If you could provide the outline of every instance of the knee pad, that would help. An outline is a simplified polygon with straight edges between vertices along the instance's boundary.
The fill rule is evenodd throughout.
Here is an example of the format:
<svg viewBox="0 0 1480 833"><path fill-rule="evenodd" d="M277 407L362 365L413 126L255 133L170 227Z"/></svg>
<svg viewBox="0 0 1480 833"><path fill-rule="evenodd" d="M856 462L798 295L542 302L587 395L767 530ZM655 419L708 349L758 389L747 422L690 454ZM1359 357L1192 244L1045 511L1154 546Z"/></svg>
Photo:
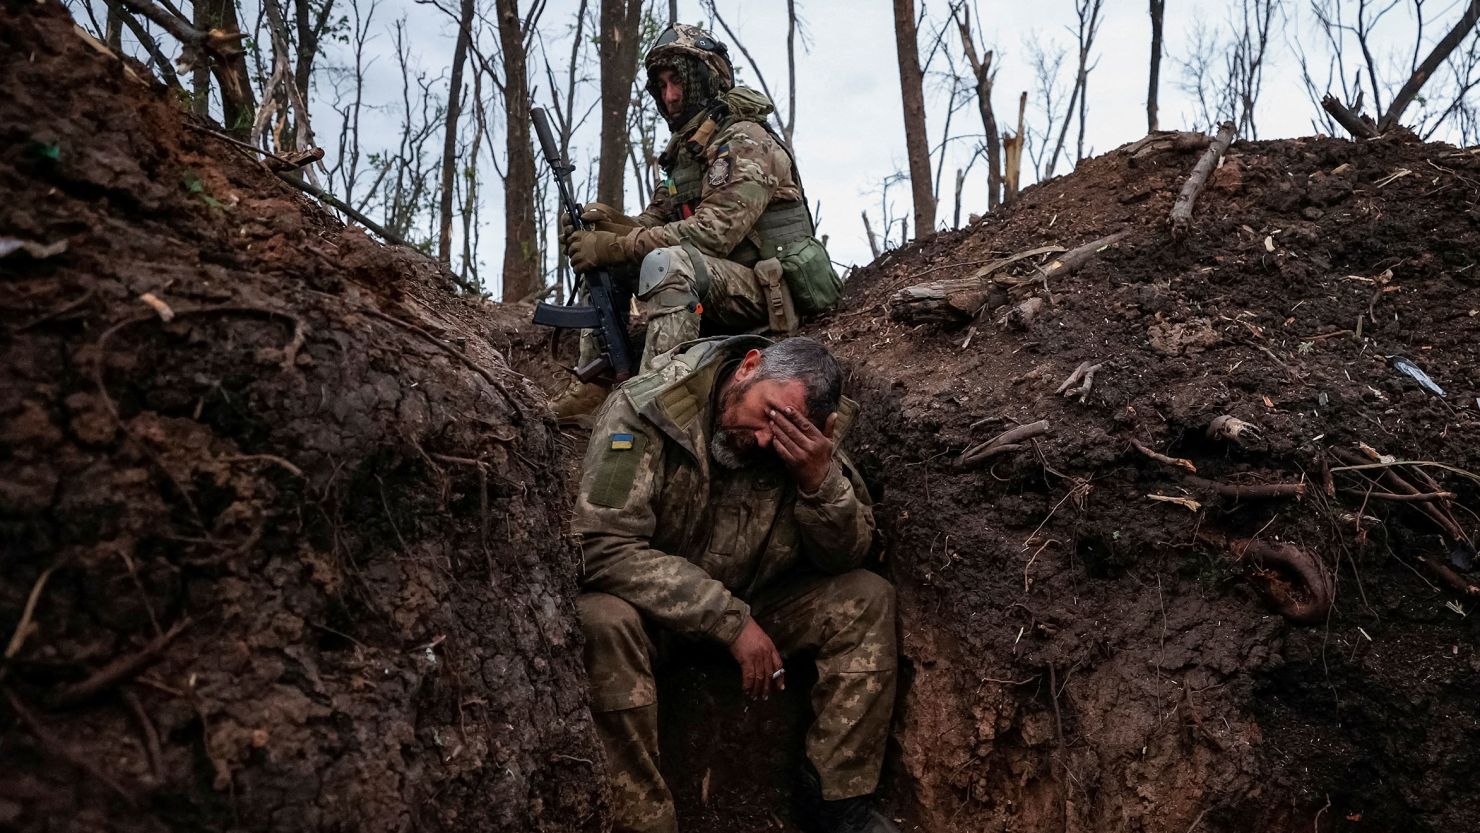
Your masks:
<svg viewBox="0 0 1480 833"><path fill-rule="evenodd" d="M690 308L700 301L692 280L693 269L687 254L679 246L656 249L644 257L640 269L638 281L638 296L641 300L655 304L661 309Z"/></svg>

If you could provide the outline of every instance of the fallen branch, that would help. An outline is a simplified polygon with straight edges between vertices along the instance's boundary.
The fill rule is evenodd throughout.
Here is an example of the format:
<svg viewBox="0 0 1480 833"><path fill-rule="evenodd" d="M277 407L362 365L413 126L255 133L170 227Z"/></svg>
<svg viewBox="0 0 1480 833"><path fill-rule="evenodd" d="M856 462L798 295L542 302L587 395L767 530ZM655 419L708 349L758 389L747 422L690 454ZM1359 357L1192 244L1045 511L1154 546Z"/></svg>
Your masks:
<svg viewBox="0 0 1480 833"><path fill-rule="evenodd" d="M1470 598L1480 597L1480 588L1466 580L1447 566L1427 556L1419 555L1414 559L1450 590L1463 597Z"/></svg>
<svg viewBox="0 0 1480 833"><path fill-rule="evenodd" d="M1149 458L1158 462L1182 468L1195 473L1197 469L1194 463L1187 459L1171 457L1154 451L1133 437L1130 441L1133 448Z"/></svg>
<svg viewBox="0 0 1480 833"><path fill-rule="evenodd" d="M1234 139L1236 126L1230 121L1225 121L1220 126L1218 133L1206 151L1196 164L1184 185L1170 213L1170 222L1173 235L1177 237L1185 235L1190 227L1193 208L1198 197L1206 185L1210 175Z"/></svg>
<svg viewBox="0 0 1480 833"><path fill-rule="evenodd" d="M1141 160L1150 156L1171 151L1179 151L1200 150L1207 147L1212 140L1204 133L1193 131L1158 131L1149 134L1141 139L1128 145L1125 150L1129 157L1129 164L1133 167Z"/></svg>
<svg viewBox="0 0 1480 833"><path fill-rule="evenodd" d="M1194 487L1214 492L1223 496L1237 498L1271 498L1304 496L1307 488L1305 483L1230 484L1197 477L1188 477L1184 479Z"/></svg>
<svg viewBox="0 0 1480 833"><path fill-rule="evenodd" d="M1067 276L1076 272L1101 252L1127 237L1131 233L1128 228L1090 242L1068 251L1056 258L1039 271L1047 289L1047 279Z"/></svg>
<svg viewBox="0 0 1480 833"><path fill-rule="evenodd" d="M1380 133L1375 123L1369 118L1359 113L1361 97L1354 107L1347 107L1332 95L1328 94L1322 98L1322 107L1331 115L1333 119L1350 133L1356 139L1368 139L1377 138Z"/></svg>
<svg viewBox="0 0 1480 833"><path fill-rule="evenodd" d="M955 462L956 467L963 468L972 466L994 457L1020 449L1026 441L1047 433L1049 425L1045 419L1019 426L1004 432L993 438L973 446L962 453Z"/></svg>
<svg viewBox="0 0 1480 833"><path fill-rule="evenodd" d="M52 698L52 706L64 707L84 701L130 677L158 658L163 649L191 624L191 620L187 617L176 624L168 631L158 636L139 651L130 655L118 658L103 667L84 680L63 689Z"/></svg>
<svg viewBox="0 0 1480 833"><path fill-rule="evenodd" d="M1064 247L1049 245L1026 250L1000 259L989 261L966 277L931 282L909 286L897 291L891 300L890 313L894 319L907 322L930 320L950 322L964 322L974 319L984 307L998 305L988 303L993 292L1000 294L999 304L1009 301L1008 290L993 279L998 273L1019 262L1033 257L1064 252ZM1029 282L1023 279L1009 279L1002 282L1015 289Z"/></svg>

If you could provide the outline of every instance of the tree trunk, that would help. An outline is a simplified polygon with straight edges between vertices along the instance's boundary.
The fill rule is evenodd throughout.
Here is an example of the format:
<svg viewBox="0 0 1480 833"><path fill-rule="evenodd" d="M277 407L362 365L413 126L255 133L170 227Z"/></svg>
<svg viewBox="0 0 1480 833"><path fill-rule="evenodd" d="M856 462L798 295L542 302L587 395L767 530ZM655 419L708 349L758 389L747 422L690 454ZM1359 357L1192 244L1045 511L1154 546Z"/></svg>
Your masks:
<svg viewBox="0 0 1480 833"><path fill-rule="evenodd" d="M505 301L514 301L533 295L539 288L539 254L535 243L534 192L536 179L535 162L531 141L525 39L516 0L495 0L505 80L503 95L506 125L507 170L504 185L505 235L501 298Z"/></svg>
<svg viewBox="0 0 1480 833"><path fill-rule="evenodd" d="M624 202L624 186L628 137L627 114L638 66L637 60L642 14L642 0L601 0L600 10L599 51L602 120L597 193L597 200L622 211Z"/></svg>
<svg viewBox="0 0 1480 833"><path fill-rule="evenodd" d="M1020 94L1019 115L1016 134L1010 137L1005 134L1003 139L1004 161L1003 204L1009 205L1015 202L1020 186L1022 158L1025 144L1025 112L1028 93L1025 91Z"/></svg>
<svg viewBox="0 0 1480 833"><path fill-rule="evenodd" d="M914 4L913 0L894 0L894 18L906 140L917 236L929 235L935 229L935 204L933 193L923 91L923 75L919 61Z"/></svg>
<svg viewBox="0 0 1480 833"><path fill-rule="evenodd" d="M457 140L462 94L462 77L471 34L475 5L474 0L462 0L459 19L459 28L452 61L450 85L447 102L445 131L441 173L439 214L438 259L445 266L449 266L452 247L452 223L454 179L457 165Z"/></svg>
<svg viewBox="0 0 1480 833"><path fill-rule="evenodd" d="M1149 11L1152 30L1149 79L1147 105L1148 133L1158 131L1158 109L1159 71L1163 49L1163 31L1165 0L1149 0Z"/></svg>

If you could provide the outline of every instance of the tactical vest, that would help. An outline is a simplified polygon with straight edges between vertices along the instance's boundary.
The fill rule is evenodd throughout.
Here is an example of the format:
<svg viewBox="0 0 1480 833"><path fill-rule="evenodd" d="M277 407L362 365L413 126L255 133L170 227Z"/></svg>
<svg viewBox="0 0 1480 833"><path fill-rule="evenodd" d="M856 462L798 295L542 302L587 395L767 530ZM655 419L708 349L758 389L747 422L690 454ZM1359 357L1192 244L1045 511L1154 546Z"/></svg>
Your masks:
<svg viewBox="0 0 1480 833"><path fill-rule="evenodd" d="M771 201L737 248L726 258L752 268L762 258L778 256L785 245L812 237L815 231L805 197L801 200ZM672 166L665 169L671 184L670 199L677 213L684 205L695 206L700 202L709 162L703 148L697 156L679 143L675 143ZM792 176L801 191L800 177L791 149L762 122L754 121L771 135L784 150L792 164ZM714 131L717 135L741 120L727 116Z"/></svg>

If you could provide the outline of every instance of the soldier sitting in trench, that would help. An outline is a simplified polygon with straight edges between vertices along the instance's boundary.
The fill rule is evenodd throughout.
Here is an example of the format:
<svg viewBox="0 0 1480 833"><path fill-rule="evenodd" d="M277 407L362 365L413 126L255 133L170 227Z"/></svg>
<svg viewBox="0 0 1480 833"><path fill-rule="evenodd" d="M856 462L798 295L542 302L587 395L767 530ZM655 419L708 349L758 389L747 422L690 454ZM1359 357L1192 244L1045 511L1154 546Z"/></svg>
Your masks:
<svg viewBox="0 0 1480 833"><path fill-rule="evenodd" d="M618 831L677 831L673 799L660 773L654 664L660 650L689 641L726 645L740 667L744 692L760 700L784 687L783 655L814 650L819 678L810 697L817 718L807 733L802 791L812 807L810 825L827 832L897 833L896 827L872 809L894 700L896 673L895 599L892 584L862 567L875 532L871 501L857 473L837 447L857 407L841 396L842 373L833 356L817 341L799 337L773 344L757 335L696 340L651 360L654 369L620 386L599 412L585 459L572 528L582 539L584 566L579 606L593 714L606 754Z"/></svg>
<svg viewBox="0 0 1480 833"><path fill-rule="evenodd" d="M647 305L648 319L644 355L650 359L700 335L702 317L707 331L717 333L772 332L785 335L797 327L798 315L821 312L835 304L842 288L825 248L817 239L791 149L765 122L774 105L761 92L736 86L727 47L698 27L676 24L663 33L645 58L649 90L673 133L659 160L665 175L647 208L634 219L598 202L586 206L582 217L595 228L561 234L572 266L579 273L606 266ZM568 424L591 414L608 395L603 384L575 382L551 403L557 417ZM582 333L580 364L585 364L598 355L593 335Z"/></svg>

